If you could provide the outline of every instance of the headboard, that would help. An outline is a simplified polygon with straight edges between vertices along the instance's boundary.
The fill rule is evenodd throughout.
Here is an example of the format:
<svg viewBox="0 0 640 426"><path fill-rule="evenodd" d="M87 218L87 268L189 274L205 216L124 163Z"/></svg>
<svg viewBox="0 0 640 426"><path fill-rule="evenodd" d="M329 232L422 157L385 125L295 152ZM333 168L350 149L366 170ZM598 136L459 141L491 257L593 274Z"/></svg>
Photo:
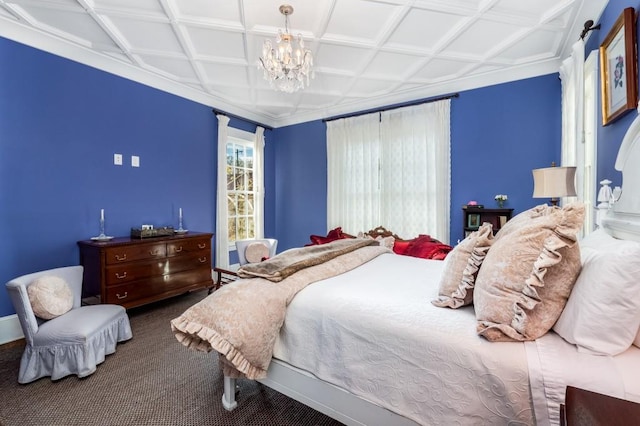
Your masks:
<svg viewBox="0 0 640 426"><path fill-rule="evenodd" d="M606 232L617 238L628 240L640 241L640 114L634 120L625 135L619 150L615 165L616 170L621 171L623 176L622 192L618 200L603 219L602 225Z"/></svg>

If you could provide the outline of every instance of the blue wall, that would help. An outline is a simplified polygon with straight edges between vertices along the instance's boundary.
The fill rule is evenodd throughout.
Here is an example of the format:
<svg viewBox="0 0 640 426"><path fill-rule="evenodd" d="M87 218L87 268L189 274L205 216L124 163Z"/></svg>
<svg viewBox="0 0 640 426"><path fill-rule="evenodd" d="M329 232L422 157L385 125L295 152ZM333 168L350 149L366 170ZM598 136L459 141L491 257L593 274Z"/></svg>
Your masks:
<svg viewBox="0 0 640 426"><path fill-rule="evenodd" d="M0 284L28 272L79 263L79 256L76 242L99 234L99 209L105 209L107 235L127 236L131 228L145 223L177 226L177 210L181 207L184 213L184 226L191 230L213 232L215 228L215 211L217 120L209 107L4 39L0 39L0 221L3 225L3 236L0 242ZM3 284L0 288L0 317L15 313ZM254 131L256 127L232 118L232 126ZM124 166L113 166L113 153L124 154ZM131 168L131 154L140 156L141 168ZM265 212L272 232L274 215L272 209ZM273 172L266 176L273 189ZM267 149L265 162L274 162ZM271 132L265 132L268 147Z"/></svg>
<svg viewBox="0 0 640 426"><path fill-rule="evenodd" d="M451 101L451 145L452 167L451 236L453 242L462 238L462 206L473 199L489 207L497 206L493 197L498 193L509 194L507 206L521 212L543 201L531 198L533 187L531 169L550 166L552 161L560 163L561 118L560 107L560 82L557 74L553 74L464 92ZM277 190L276 203L279 250L309 243L309 234L326 234L326 184L327 180L326 125L320 120L274 130ZM367 230L346 230L352 232Z"/></svg>

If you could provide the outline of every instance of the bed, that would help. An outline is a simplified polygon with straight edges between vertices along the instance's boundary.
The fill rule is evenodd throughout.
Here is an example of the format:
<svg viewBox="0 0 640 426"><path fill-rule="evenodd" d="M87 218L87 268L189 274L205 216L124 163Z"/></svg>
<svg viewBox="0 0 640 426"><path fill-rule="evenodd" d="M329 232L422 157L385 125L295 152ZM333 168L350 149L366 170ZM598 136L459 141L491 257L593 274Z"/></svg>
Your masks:
<svg viewBox="0 0 640 426"><path fill-rule="evenodd" d="M558 217L574 217L578 207L550 208L543 205L515 217L503 236L497 235L488 247L477 244L463 271L461 283L453 292L442 293L444 276L450 271L457 255L454 249L444 261L401 256L379 246L356 243L359 260L348 265L331 263L348 257L346 252L275 282L253 277L225 286L171 322L178 341L196 350L217 350L225 370L223 405L230 410L235 409L236 376L255 379L348 425L515 424L559 424L559 410L567 384L640 403L640 294L636 278L640 272L640 176L637 165L640 161L640 119L636 117L621 146L616 167L624 173L623 192L603 222L603 228L583 240L575 241L576 228L564 222L550 234L543 234L545 256L537 257L520 298L514 317L502 322L501 315L510 309L496 308L496 293L490 283L507 274L527 253L507 242L530 224ZM256 365L246 354L252 352L231 333L237 321L257 311L269 318L277 316L272 334L266 339L272 347L258 355L268 362ZM277 294L285 313L265 311L268 300ZM285 285L291 276L312 275L311 283ZM232 305L234 286L245 290L241 306ZM512 262L495 262L501 249L510 251ZM243 334L252 334L256 323L244 327ZM555 310L555 316L545 312L536 317L541 308ZM491 240L493 233L474 236ZM562 284L556 292L553 279Z"/></svg>

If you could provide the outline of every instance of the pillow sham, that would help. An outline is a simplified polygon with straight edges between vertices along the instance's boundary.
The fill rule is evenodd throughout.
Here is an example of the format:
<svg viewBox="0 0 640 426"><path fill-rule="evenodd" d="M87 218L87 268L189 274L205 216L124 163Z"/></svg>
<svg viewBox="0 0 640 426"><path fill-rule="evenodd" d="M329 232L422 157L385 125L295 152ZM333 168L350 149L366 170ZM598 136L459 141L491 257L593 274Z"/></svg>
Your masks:
<svg viewBox="0 0 640 426"><path fill-rule="evenodd" d="M498 231L495 236L497 239L510 233L520 229L533 217L537 217L544 216L554 211L551 207L545 204L542 204L520 213L515 216L505 223Z"/></svg>
<svg viewBox="0 0 640 426"><path fill-rule="evenodd" d="M580 243L582 262L582 270L565 307L553 329L568 342L577 345L578 351L598 355L616 355L628 349L636 339L640 325L640 284L637 279L640 274L640 243L626 240L619 240L609 235L602 229L598 229L583 239Z"/></svg>
<svg viewBox="0 0 640 426"><path fill-rule="evenodd" d="M554 324L562 312L581 267L579 247L577 243L577 234L583 224L584 206L580 203L573 203L561 208L550 206L538 206L522 213L515 218L515 225L503 228L498 234L483 263L477 277L473 296L477 322L477 333L491 341L518 341L533 340L545 334Z"/></svg>
<svg viewBox="0 0 640 426"><path fill-rule="evenodd" d="M73 303L73 295L71 289L65 280L56 276L42 276L37 278L27 286L27 293L33 311L36 316L43 319L48 320L55 318L71 310Z"/></svg>
<svg viewBox="0 0 640 426"><path fill-rule="evenodd" d="M493 241L492 223L484 223L475 231L453 248L446 258L444 268L439 285L439 296L430 302L436 306L441 307L458 308L472 303L475 282L478 271Z"/></svg>

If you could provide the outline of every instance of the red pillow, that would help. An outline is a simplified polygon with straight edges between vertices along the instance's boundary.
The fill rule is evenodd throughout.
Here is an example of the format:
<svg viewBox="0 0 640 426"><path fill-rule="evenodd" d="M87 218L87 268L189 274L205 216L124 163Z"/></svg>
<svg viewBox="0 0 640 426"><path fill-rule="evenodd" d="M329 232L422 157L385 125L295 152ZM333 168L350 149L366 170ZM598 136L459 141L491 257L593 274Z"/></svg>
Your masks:
<svg viewBox="0 0 640 426"><path fill-rule="evenodd" d="M312 245L324 244L340 239L351 238L343 233L341 227L337 227L329 232L326 237L315 235L311 235L310 238Z"/></svg>
<svg viewBox="0 0 640 426"><path fill-rule="evenodd" d="M428 235L420 235L420 236L410 241L407 248L403 254L408 256L429 259L443 260L449 252L453 249L451 246L444 244L437 240L432 238Z"/></svg>
<svg viewBox="0 0 640 426"><path fill-rule="evenodd" d="M404 255L410 243L410 241L403 241L395 240L393 250L396 254L403 255Z"/></svg>

